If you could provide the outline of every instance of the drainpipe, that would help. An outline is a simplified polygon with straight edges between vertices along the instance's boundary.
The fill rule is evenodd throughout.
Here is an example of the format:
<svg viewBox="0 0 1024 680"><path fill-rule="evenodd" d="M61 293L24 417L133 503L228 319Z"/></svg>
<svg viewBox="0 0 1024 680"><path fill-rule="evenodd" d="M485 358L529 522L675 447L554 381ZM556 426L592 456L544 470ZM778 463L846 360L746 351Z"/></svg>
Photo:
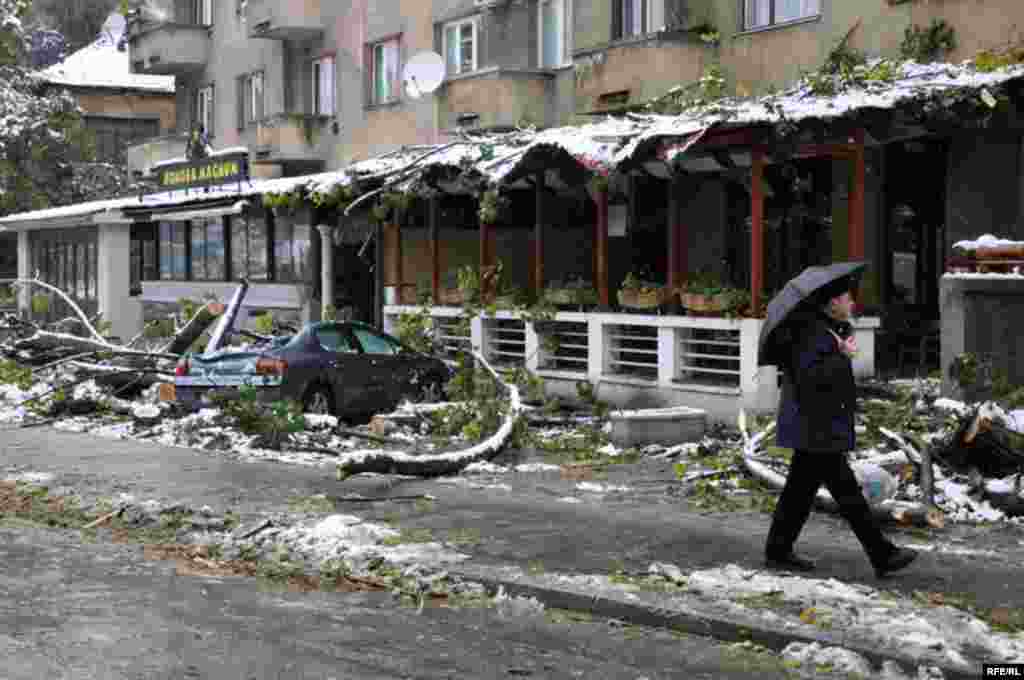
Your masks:
<svg viewBox="0 0 1024 680"><path fill-rule="evenodd" d="M322 301L321 320L327 320L332 317L331 310L334 305L334 257L333 238L334 226L327 224L321 224L316 226L321 236L321 295Z"/></svg>

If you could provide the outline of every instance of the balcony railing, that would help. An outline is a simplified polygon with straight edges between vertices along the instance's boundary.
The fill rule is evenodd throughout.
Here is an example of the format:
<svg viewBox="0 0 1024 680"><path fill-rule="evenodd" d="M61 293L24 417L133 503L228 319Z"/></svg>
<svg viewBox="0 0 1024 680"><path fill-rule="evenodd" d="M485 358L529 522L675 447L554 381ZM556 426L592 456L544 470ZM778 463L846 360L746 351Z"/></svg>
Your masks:
<svg viewBox="0 0 1024 680"><path fill-rule="evenodd" d="M262 121L246 129L242 136L242 141L253 153L253 162L310 161L319 160L320 156L316 152L316 146L325 124L326 118L300 114L282 114Z"/></svg>
<svg viewBox="0 0 1024 680"><path fill-rule="evenodd" d="M131 22L129 34L130 56L132 73L158 75L186 75L202 70L208 62L210 47L210 30L208 26L168 22L160 23Z"/></svg>
<svg viewBox="0 0 1024 680"><path fill-rule="evenodd" d="M324 31L321 14L321 0L247 0L245 13L248 37L280 40L299 41L312 40L321 36Z"/></svg>
<svg viewBox="0 0 1024 680"><path fill-rule="evenodd" d="M459 127L485 129L511 127L527 124L546 126L553 123L548 117L548 104L551 100L551 73L536 71L489 68L450 79L439 92L440 121L443 128L452 129Z"/></svg>

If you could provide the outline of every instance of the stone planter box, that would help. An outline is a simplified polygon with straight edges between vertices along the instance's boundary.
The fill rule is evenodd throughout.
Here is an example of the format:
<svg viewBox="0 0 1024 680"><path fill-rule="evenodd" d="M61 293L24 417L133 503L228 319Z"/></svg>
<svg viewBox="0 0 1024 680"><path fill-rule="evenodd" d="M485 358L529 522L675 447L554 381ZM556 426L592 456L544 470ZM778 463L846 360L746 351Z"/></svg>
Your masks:
<svg viewBox="0 0 1024 680"><path fill-rule="evenodd" d="M610 437L614 444L621 447L644 446L651 444L664 444L669 445L697 441L705 435L707 424L707 413L700 409L681 406L667 408L614 411L609 414L612 429Z"/></svg>

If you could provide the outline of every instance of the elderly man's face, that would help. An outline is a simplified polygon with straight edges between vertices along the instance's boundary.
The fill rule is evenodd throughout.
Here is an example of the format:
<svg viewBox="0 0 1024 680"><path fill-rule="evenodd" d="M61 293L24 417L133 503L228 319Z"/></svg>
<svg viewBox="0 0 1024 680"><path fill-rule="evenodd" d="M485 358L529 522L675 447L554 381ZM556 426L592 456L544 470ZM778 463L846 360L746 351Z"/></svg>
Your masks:
<svg viewBox="0 0 1024 680"><path fill-rule="evenodd" d="M829 306L829 314L834 318L840 321L847 321L851 318L854 304L853 298L849 292L846 292L841 295L832 299Z"/></svg>

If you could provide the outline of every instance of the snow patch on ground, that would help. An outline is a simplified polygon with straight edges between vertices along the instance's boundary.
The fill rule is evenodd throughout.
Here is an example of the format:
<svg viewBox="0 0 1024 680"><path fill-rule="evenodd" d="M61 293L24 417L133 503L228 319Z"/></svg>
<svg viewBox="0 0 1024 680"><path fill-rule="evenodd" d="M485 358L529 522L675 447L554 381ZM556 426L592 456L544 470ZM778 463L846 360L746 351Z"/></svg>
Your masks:
<svg viewBox="0 0 1024 680"><path fill-rule="evenodd" d="M938 652L953 666L971 667L964 655L968 650L984 650L988 658L1012 661L1024 661L1024 639L992 631L986 623L964 612L949 606L926 607L906 598L883 598L881 593L869 586L842 583L834 579L825 580L765 573L731 565L690 573L688 580L690 588L718 599L734 599L774 593L782 600L795 602L804 607L813 607L817 618L828 620L833 630L841 630L860 639L898 642L910 654L923 655L929 652Z"/></svg>
<svg viewBox="0 0 1024 680"><path fill-rule="evenodd" d="M468 555L457 552L435 542L417 543L384 544L385 539L400 537L399 532L387 526L365 521L357 516L337 514L321 519L297 524L279 531L273 537L273 543L284 545L290 550L317 565L331 559L346 559L357 561L378 557L395 564L404 565L414 564L433 567L461 562L468 559Z"/></svg>
<svg viewBox="0 0 1024 680"><path fill-rule="evenodd" d="M619 492L627 492L632 490L632 487L620 485L615 485L584 481L577 483L576 488L581 491L601 494Z"/></svg>

